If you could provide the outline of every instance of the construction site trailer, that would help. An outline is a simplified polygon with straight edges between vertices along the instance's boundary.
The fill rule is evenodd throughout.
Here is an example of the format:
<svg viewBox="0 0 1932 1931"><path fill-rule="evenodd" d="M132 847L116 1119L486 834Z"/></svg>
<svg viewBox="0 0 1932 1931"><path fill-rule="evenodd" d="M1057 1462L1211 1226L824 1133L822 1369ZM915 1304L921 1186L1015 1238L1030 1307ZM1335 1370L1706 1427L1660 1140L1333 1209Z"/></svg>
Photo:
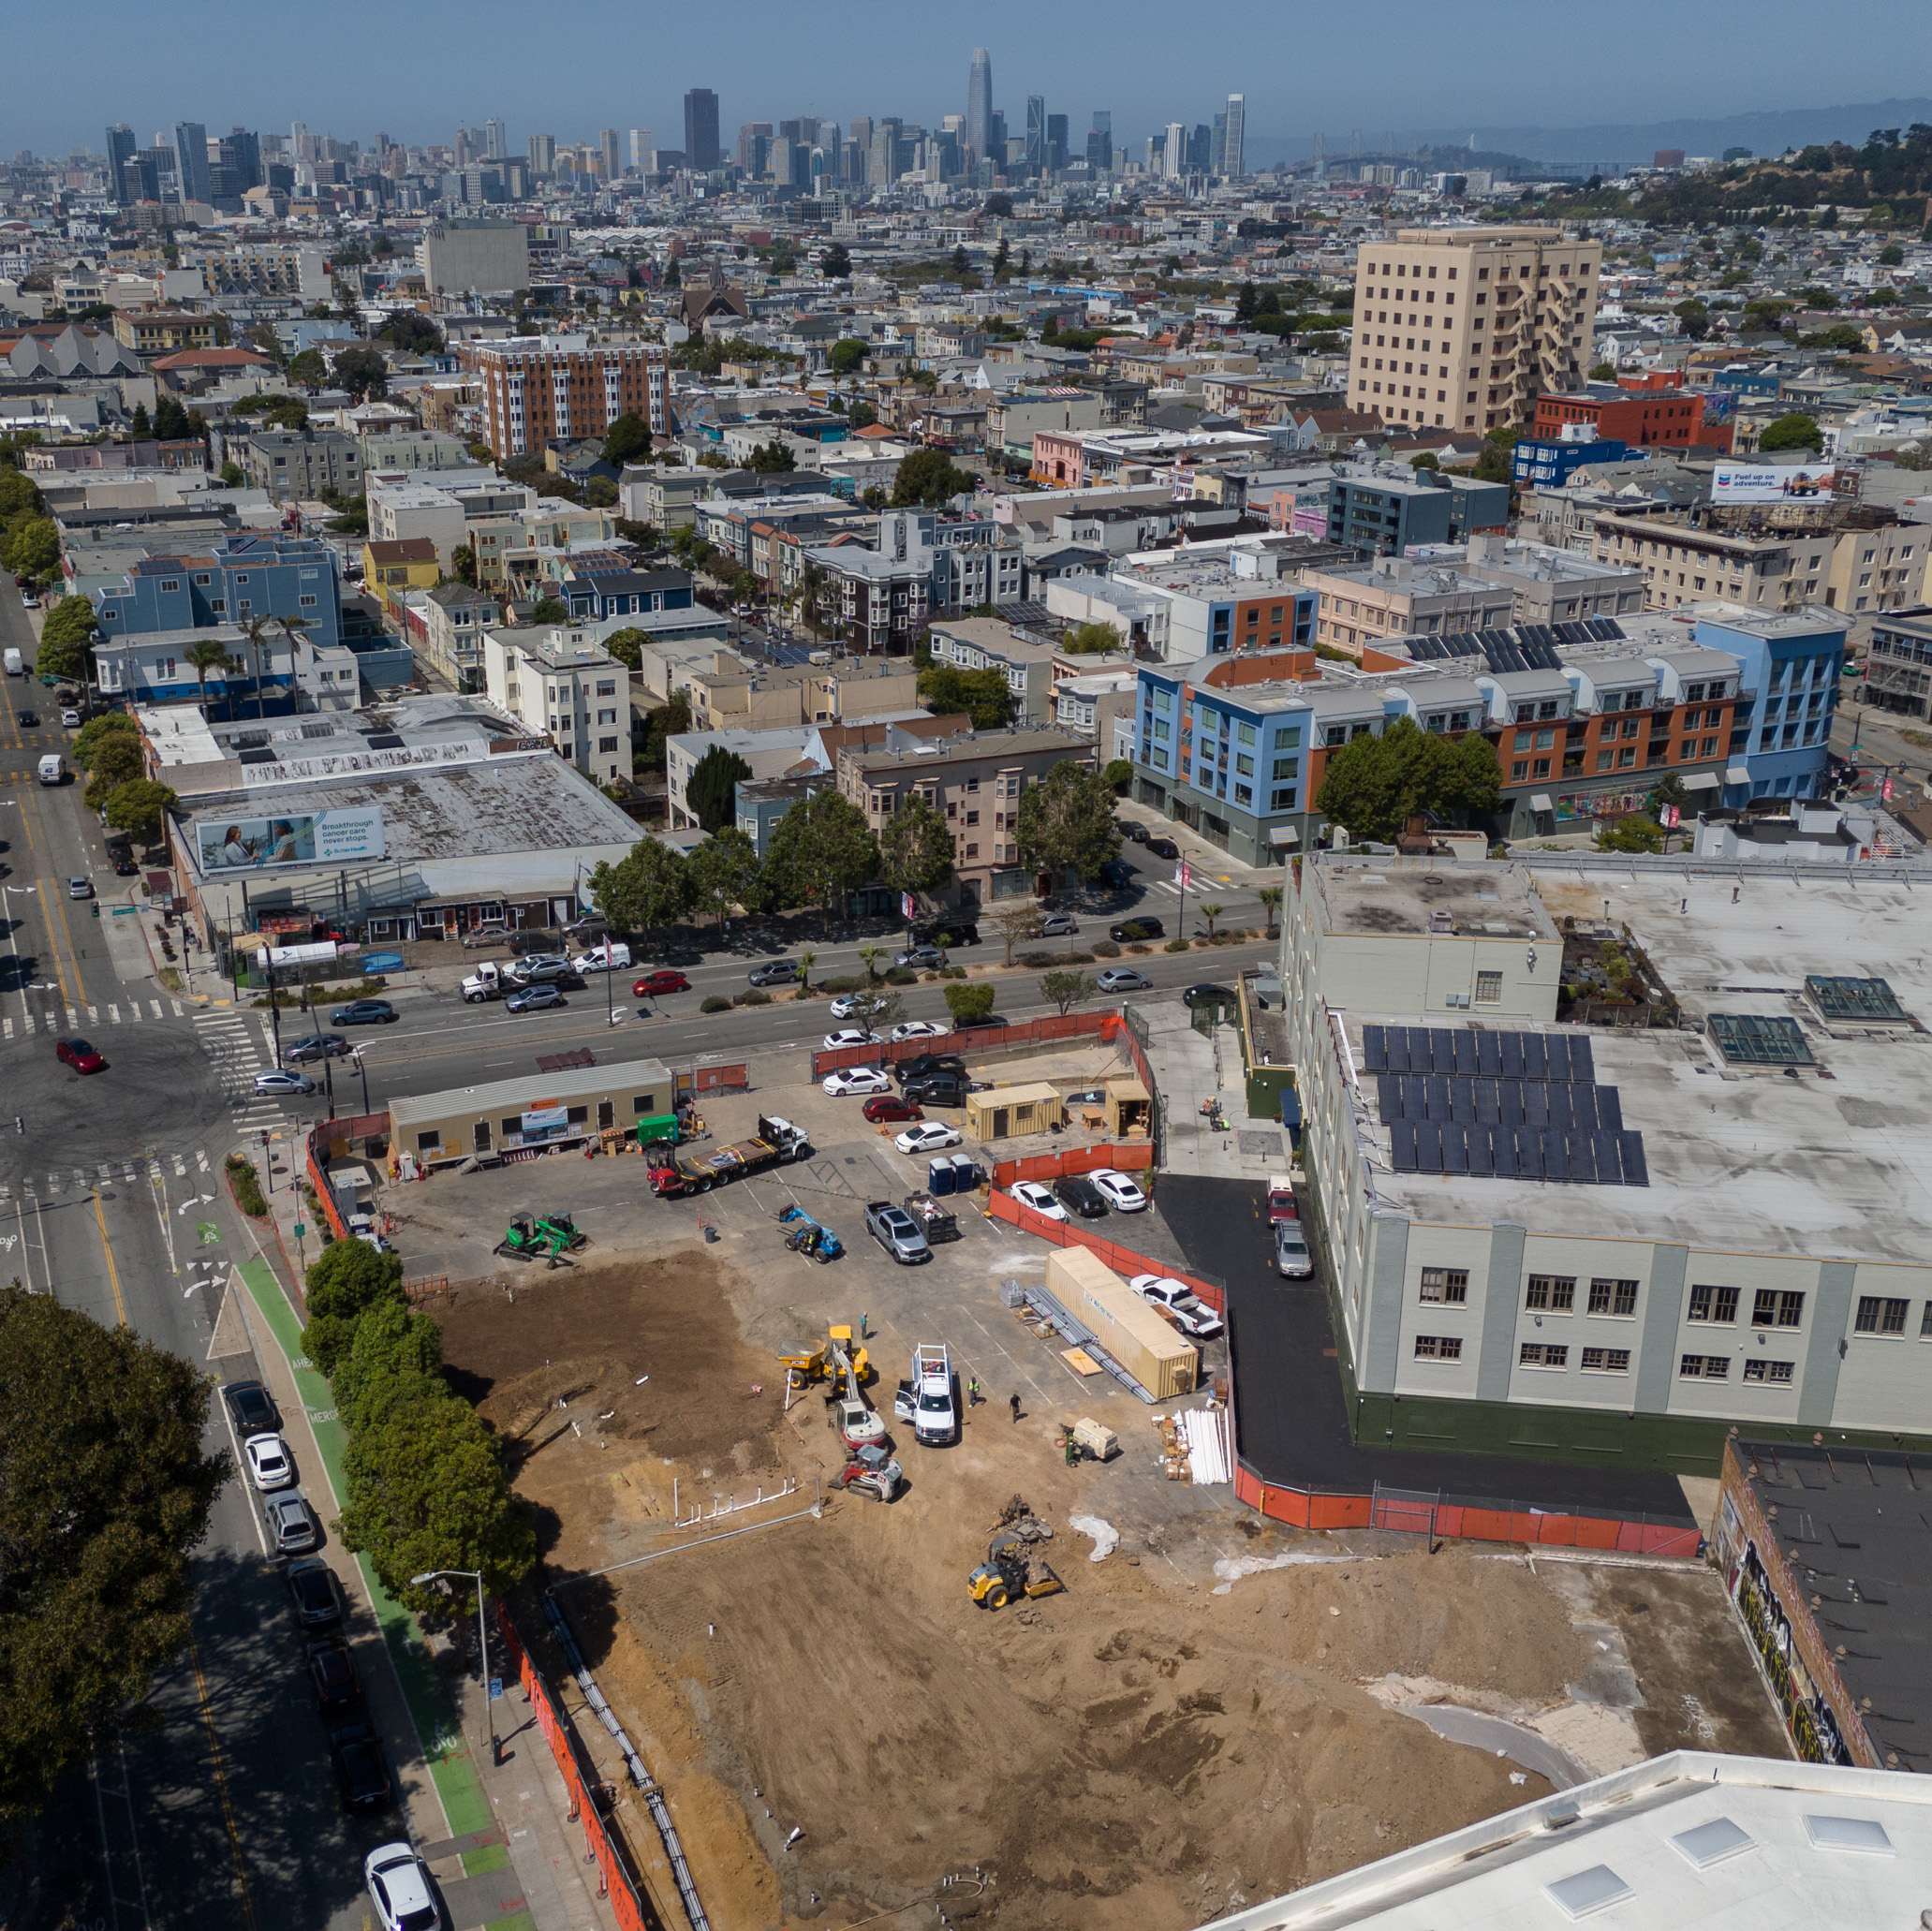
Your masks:
<svg viewBox="0 0 1932 1931"><path fill-rule="evenodd" d="M611 1066L593 1066L392 1099L388 1108L391 1152L411 1155L420 1168L451 1164L472 1157L489 1161L551 1146L578 1144L610 1128L630 1133L640 1119L662 1115L672 1109L672 1074L660 1061L639 1060Z"/></svg>
<svg viewBox="0 0 1932 1931"><path fill-rule="evenodd" d="M1200 1352L1088 1248L1071 1246L1051 1251L1047 1261L1048 1288L1075 1319L1092 1330L1098 1341L1157 1401L1190 1392L1198 1380Z"/></svg>
<svg viewBox="0 0 1932 1931"><path fill-rule="evenodd" d="M1152 1098L1146 1086L1136 1078L1117 1078L1107 1082L1105 1107L1108 1137L1116 1141L1147 1138L1151 1132Z"/></svg>
<svg viewBox="0 0 1932 1931"><path fill-rule="evenodd" d="M966 1096L967 1130L982 1142L1045 1132L1064 1124L1064 1103L1058 1091L1048 1083L1037 1083L1000 1087Z"/></svg>

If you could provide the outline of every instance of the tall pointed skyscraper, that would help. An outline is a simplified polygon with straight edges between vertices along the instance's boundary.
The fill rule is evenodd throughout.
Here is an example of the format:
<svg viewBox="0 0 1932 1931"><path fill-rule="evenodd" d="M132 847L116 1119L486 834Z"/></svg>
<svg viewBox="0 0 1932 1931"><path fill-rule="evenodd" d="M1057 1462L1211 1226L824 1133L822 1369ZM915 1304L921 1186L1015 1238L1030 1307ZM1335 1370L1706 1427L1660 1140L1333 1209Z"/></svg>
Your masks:
<svg viewBox="0 0 1932 1931"><path fill-rule="evenodd" d="M984 47L974 50L969 76L966 135L968 154L975 161L988 155L993 107L990 53Z"/></svg>
<svg viewBox="0 0 1932 1931"><path fill-rule="evenodd" d="M1245 94L1238 93L1228 96L1225 118L1224 154L1222 165L1217 170L1232 180L1245 176Z"/></svg>

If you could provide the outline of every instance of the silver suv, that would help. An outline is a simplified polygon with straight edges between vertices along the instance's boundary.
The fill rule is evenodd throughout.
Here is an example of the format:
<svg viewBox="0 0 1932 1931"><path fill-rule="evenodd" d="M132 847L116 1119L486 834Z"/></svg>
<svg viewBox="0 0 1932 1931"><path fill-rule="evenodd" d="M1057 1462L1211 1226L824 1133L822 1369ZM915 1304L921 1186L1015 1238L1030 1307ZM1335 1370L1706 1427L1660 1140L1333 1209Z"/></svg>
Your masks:
<svg viewBox="0 0 1932 1931"><path fill-rule="evenodd" d="M1279 1275L1291 1278L1305 1278L1313 1274L1313 1262L1300 1222L1295 1220L1286 1220L1276 1223L1275 1230L1276 1260Z"/></svg>

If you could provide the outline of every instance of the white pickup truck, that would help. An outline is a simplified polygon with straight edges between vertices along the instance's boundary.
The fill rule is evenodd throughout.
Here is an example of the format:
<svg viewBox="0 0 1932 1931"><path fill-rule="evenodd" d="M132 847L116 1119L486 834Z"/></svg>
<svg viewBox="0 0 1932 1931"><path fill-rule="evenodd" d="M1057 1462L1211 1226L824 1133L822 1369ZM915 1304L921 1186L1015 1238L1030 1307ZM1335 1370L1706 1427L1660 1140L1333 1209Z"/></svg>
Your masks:
<svg viewBox="0 0 1932 1931"><path fill-rule="evenodd" d="M957 1414L949 1353L942 1344L917 1344L914 1350L911 1378L901 1382L894 1400L894 1417L910 1424L919 1444L930 1446L951 1445L957 1434Z"/></svg>

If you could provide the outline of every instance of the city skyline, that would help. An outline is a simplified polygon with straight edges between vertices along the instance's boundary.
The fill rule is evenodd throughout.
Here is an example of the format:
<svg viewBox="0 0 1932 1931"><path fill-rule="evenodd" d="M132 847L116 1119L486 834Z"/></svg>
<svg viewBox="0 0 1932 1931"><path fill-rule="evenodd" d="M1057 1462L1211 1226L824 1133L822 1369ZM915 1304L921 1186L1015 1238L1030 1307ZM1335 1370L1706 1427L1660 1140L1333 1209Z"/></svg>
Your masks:
<svg viewBox="0 0 1932 1931"><path fill-rule="evenodd" d="M936 126L964 107L960 76L977 41L991 52L995 109L1023 131L1025 97L1041 95L1080 131L1095 107L1112 110L1116 145L1209 117L1232 87L1246 94L1246 166L1260 168L1314 131L1497 124L1630 120L1807 109L1884 96L1896 74L1932 66L1932 12L1885 0L1861 17L1867 33L1820 41L1794 0L1708 0L1700 25L1734 51L1725 65L1659 68L1655 34L1682 24L1661 0L1631 0L1610 39L1592 45L1588 92L1555 93L1548 13L1522 0L1492 0L1460 18L1455 36L1429 32L1440 20L1409 0L1394 0L1366 66L1349 17L1295 16L1258 0L1230 0L1212 35L1173 37L1148 0L1122 0L1110 39L1041 29L1038 9L990 0L970 23L915 15L855 59L853 49L766 0L743 0L747 29L721 54L715 33L684 10L587 0L577 22L610 51L594 74L524 72L506 81L489 23L521 18L502 0L479 0L470 37L451 45L437 21L347 5L380 27L390 57L371 67L367 42L352 32L319 45L291 20L264 19L243 58L211 68L203 53L128 0L104 0L96 22L131 78L109 71L91 94L98 107L77 115L72 90L46 91L11 101L5 146L53 154L99 141L102 125L127 121L142 138L188 115L201 124L284 128L293 118L366 143L379 127L411 143L448 139L446 128L494 116L506 122L512 154L535 132L592 139L601 125L678 128L687 90L713 89L725 142L740 124L812 113L830 119L892 114ZM45 13L22 18L12 41L23 70L71 57L64 29ZM651 77L642 88L615 78L640 69Z"/></svg>

